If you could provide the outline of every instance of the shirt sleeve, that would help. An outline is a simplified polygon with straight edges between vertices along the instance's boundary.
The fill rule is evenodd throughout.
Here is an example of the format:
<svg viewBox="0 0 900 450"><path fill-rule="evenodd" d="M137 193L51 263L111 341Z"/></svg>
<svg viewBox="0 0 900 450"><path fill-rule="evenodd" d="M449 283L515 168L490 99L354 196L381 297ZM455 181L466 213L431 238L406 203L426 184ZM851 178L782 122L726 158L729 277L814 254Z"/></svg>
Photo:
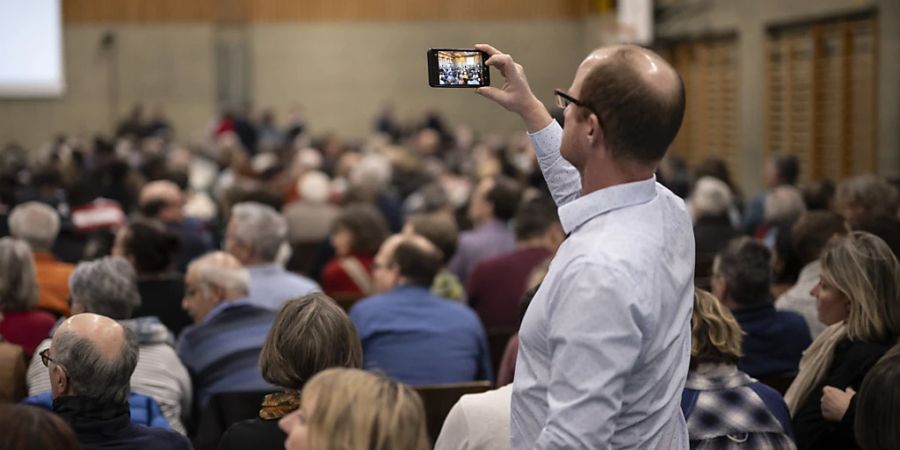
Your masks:
<svg viewBox="0 0 900 450"><path fill-rule="evenodd" d="M558 208L579 197L581 189L581 180L580 175L575 167L561 156L560 151L563 132L562 128L557 121L553 120L547 127L534 133L528 133L535 149L540 168Z"/></svg>
<svg viewBox="0 0 900 450"><path fill-rule="evenodd" d="M641 317L632 292L627 292L628 286L635 286L631 281L614 267L586 263L572 265L560 282L561 288L548 305L549 343L552 356L548 392L548 416L533 448L538 449L572 449L576 448L607 449L614 431L616 418L622 407L624 386L639 356L642 341Z"/></svg>

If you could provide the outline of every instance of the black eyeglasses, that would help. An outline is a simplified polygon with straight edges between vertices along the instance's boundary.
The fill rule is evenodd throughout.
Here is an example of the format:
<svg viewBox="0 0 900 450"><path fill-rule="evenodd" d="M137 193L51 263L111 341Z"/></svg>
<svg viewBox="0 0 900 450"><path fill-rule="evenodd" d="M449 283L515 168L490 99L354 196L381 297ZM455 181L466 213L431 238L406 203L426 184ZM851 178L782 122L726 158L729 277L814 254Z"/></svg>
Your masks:
<svg viewBox="0 0 900 450"><path fill-rule="evenodd" d="M45 367L49 367L49 363L52 362L63 368L65 372L65 368L60 364L49 356L50 349L48 348L46 349L45 349L39 353L42 362Z"/></svg>
<svg viewBox="0 0 900 450"><path fill-rule="evenodd" d="M594 109L587 105L583 102L573 97L564 91L559 89L555 89L556 105L562 109L564 109L570 104L574 104L580 107L586 108L597 116L598 120L600 119L600 114L595 111Z"/></svg>

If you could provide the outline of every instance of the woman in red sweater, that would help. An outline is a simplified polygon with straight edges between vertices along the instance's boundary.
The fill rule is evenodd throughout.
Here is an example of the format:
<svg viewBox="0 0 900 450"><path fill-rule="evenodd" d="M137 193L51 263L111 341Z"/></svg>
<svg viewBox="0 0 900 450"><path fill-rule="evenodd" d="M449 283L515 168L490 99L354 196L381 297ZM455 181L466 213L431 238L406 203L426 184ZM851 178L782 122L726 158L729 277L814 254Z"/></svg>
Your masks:
<svg viewBox="0 0 900 450"><path fill-rule="evenodd" d="M31 250L25 242L7 237L0 239L0 308L3 312L3 319L0 323L0 334L7 342L21 346L29 361L38 344L48 336L55 323L54 316L46 312L34 309L38 301L38 289L36 281L34 261Z"/></svg>
<svg viewBox="0 0 900 450"><path fill-rule="evenodd" d="M389 233L383 217L374 206L361 204L346 207L336 219L331 231L331 243L335 250L336 256L325 265L322 274L321 284L325 293L347 308L355 301L374 293L372 279L374 256Z"/></svg>

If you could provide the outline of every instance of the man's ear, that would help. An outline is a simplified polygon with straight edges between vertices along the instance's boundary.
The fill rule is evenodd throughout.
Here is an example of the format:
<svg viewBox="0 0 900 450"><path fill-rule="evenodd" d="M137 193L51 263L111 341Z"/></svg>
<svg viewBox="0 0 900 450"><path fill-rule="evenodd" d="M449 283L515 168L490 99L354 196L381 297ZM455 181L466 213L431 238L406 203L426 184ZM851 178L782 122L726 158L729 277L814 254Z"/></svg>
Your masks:
<svg viewBox="0 0 900 450"><path fill-rule="evenodd" d="M54 366L55 377L55 381L51 380L56 386L56 391L60 394L68 394L68 378L64 370L58 365Z"/></svg>
<svg viewBox="0 0 900 450"><path fill-rule="evenodd" d="M601 142L601 141L605 140L605 133L596 114L591 113L587 119L589 125L588 138L591 145L594 146Z"/></svg>

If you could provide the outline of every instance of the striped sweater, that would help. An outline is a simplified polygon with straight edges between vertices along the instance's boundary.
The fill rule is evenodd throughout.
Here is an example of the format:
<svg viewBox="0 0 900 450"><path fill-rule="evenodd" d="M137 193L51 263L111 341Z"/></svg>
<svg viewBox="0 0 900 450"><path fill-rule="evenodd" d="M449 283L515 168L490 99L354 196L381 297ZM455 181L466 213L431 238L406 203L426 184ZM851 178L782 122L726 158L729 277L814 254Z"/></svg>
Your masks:
<svg viewBox="0 0 900 450"><path fill-rule="evenodd" d="M242 299L213 309L201 323L193 325L183 330L176 347L178 355L187 367L192 377L196 396L199 406L204 406L210 394L220 392L278 390L263 380L259 364L259 355L275 316L275 312L253 305Z"/></svg>

